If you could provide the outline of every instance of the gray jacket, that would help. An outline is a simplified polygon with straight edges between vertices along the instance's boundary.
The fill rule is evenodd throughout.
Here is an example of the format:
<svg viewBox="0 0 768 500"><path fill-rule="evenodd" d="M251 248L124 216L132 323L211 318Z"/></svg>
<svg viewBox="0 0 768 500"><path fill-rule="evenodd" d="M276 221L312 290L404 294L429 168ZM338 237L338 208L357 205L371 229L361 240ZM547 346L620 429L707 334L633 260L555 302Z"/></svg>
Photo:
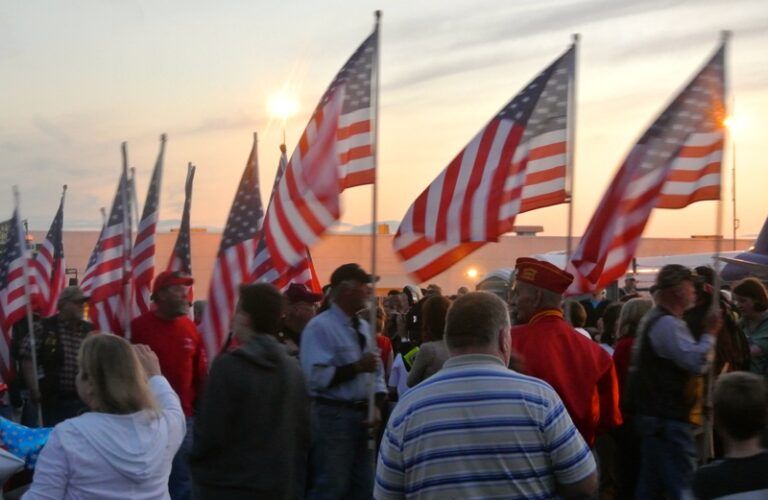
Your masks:
<svg viewBox="0 0 768 500"><path fill-rule="evenodd" d="M447 348L443 340L427 342L421 345L419 351L416 356L413 366L409 372L407 381L408 387L413 387L438 372L449 357Z"/></svg>
<svg viewBox="0 0 768 500"><path fill-rule="evenodd" d="M284 347L273 336L258 334L244 345L231 352L220 354L213 363L195 421L193 447L190 457L190 464L197 494L206 498L294 498L294 485L304 483L300 478L305 472L303 468L310 442L309 399L301 370L296 360L288 355Z"/></svg>

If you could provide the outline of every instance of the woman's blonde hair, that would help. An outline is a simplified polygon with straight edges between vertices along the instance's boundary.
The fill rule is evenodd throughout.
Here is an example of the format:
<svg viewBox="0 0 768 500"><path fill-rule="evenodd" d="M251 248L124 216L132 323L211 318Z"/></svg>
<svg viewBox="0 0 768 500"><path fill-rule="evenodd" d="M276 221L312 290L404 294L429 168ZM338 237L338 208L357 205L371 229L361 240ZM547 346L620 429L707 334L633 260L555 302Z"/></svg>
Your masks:
<svg viewBox="0 0 768 500"><path fill-rule="evenodd" d="M640 298L635 298L624 303L619 314L617 336L619 338L630 336L634 337L637 333L640 322L644 315L653 307L653 303L650 299Z"/></svg>
<svg viewBox="0 0 768 500"><path fill-rule="evenodd" d="M100 412L123 415L145 410L157 411L157 404L149 388L146 374L129 342L122 338L108 333L96 333L88 336L81 345L78 358L78 362L81 378L90 382L92 390L92 409Z"/></svg>

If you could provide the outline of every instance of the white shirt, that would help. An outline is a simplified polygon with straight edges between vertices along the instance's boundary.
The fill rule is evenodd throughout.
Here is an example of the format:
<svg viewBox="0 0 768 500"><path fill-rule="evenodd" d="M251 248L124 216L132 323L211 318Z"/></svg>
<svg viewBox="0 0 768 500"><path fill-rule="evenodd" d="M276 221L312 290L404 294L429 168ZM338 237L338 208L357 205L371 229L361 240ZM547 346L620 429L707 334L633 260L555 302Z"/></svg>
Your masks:
<svg viewBox="0 0 768 500"><path fill-rule="evenodd" d="M407 384L408 370L406 369L402 355L398 353L392 366L391 373L389 378L388 385L397 389L398 397L402 397L409 389Z"/></svg>
<svg viewBox="0 0 768 500"><path fill-rule="evenodd" d="M172 460L180 446L185 433L185 418L178 397L164 377L155 375L148 383L161 410L156 415L146 411L123 415L90 412L58 424L40 454L31 487L23 497L24 500L81 499L85 498L146 500L153 499L169 499L168 482Z"/></svg>

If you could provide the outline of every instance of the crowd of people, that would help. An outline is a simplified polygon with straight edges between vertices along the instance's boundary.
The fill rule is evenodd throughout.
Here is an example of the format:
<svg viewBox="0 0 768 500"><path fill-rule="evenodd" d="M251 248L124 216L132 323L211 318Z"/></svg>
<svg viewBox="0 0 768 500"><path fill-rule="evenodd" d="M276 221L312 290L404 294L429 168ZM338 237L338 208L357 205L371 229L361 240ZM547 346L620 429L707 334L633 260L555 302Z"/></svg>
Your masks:
<svg viewBox="0 0 768 500"><path fill-rule="evenodd" d="M463 288L448 296L436 285L391 290L376 308L370 308L376 278L354 263L336 268L322 294L292 283L283 294L270 284L243 285L232 321L232 336L210 366L195 321L191 317L188 290L194 279L180 272L161 272L152 288L153 309L132 321L130 340L97 331L83 317L88 298L75 286L62 291L57 315L34 321L36 373L32 361L32 343L23 323L14 330L12 352L20 374L10 395L25 425L55 427L39 457L27 498L247 499L257 498L361 499L374 498L732 498L768 497L766 426L768 422L768 292L761 281L750 277L727 290L717 284L711 268L662 267L651 290L641 292L630 275L613 301L602 290L581 301L564 300L574 276L547 262L522 257L516 261L514 287L497 294ZM195 304L196 317L204 304Z"/></svg>

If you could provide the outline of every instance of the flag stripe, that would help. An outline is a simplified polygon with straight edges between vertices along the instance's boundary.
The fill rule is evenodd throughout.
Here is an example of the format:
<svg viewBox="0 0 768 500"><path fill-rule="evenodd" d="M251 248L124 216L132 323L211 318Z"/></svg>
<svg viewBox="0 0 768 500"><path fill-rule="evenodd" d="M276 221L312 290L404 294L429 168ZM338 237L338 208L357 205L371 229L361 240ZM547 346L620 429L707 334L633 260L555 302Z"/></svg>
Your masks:
<svg viewBox="0 0 768 500"><path fill-rule="evenodd" d="M611 183L595 213L569 264L569 269L576 278L568 293L577 294L604 288L623 274L631 262L653 208L682 208L693 202L720 198L720 172L723 146L724 88L724 46L721 46L705 65L644 134L628 155Z"/></svg>
<svg viewBox="0 0 768 500"><path fill-rule="evenodd" d="M495 241L505 232L511 229L516 215L521 212L566 201L565 189L567 140L566 134L568 87L575 63L574 52L571 48L540 74L477 134L412 204L401 223L393 243L407 271L422 282L445 270L488 242Z"/></svg>

